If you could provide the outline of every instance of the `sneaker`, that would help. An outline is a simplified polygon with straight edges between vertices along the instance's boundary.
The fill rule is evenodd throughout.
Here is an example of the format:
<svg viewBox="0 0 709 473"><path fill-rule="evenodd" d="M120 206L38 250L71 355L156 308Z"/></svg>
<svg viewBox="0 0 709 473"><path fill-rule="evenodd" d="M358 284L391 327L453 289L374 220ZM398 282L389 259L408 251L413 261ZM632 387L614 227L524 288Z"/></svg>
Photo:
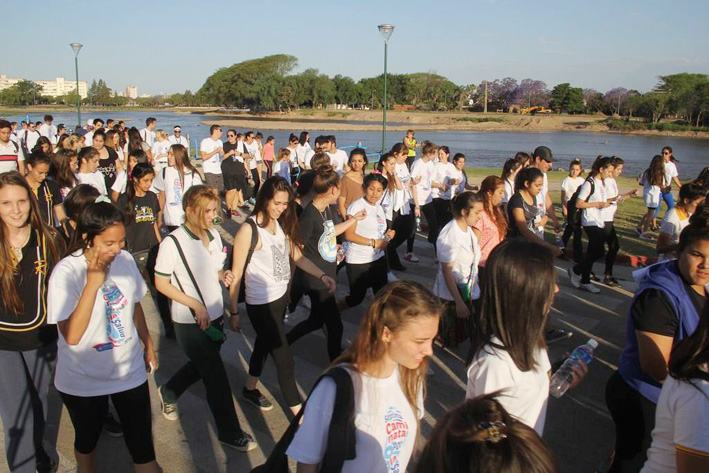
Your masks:
<svg viewBox="0 0 709 473"><path fill-rule="evenodd" d="M37 473L55 473L58 469L58 463L50 458L43 447L39 447L36 451L35 457L36 465L36 469Z"/></svg>
<svg viewBox="0 0 709 473"><path fill-rule="evenodd" d="M398 279L390 270L387 274L387 279L389 283L393 282L398 281Z"/></svg>
<svg viewBox="0 0 709 473"><path fill-rule="evenodd" d="M269 411L273 409L273 405L266 397L262 395L258 389L250 390L243 388L242 393L242 398L261 410L262 411Z"/></svg>
<svg viewBox="0 0 709 473"><path fill-rule="evenodd" d="M162 390L163 386L159 386L157 390L158 395L160 402L162 415L163 415L165 419L173 421L178 419L177 409L176 408L176 403L166 403L163 398Z"/></svg>
<svg viewBox="0 0 709 473"><path fill-rule="evenodd" d="M415 254L411 253L406 253L404 257L404 259L410 262L414 263L418 263L420 260Z"/></svg>
<svg viewBox="0 0 709 473"><path fill-rule="evenodd" d="M605 276L603 282L606 285L610 287L621 287L621 285L616 278L615 278L611 276Z"/></svg>
<svg viewBox="0 0 709 473"><path fill-rule="evenodd" d="M231 210L231 217L240 217L241 215L241 213L237 210Z"/></svg>
<svg viewBox="0 0 709 473"><path fill-rule="evenodd" d="M639 226L635 228L636 233L640 236L644 233L642 229L642 227L639 227Z"/></svg>
<svg viewBox="0 0 709 473"><path fill-rule="evenodd" d="M231 440L224 440L220 439L219 442L223 445L234 449L240 452L247 452L253 450L257 448L257 444L251 435L243 431L241 436L235 439Z"/></svg>
<svg viewBox="0 0 709 473"><path fill-rule="evenodd" d="M111 412L108 412L104 419L102 427L103 431L107 433L110 436L115 437L119 437L123 436L123 431L122 426L119 421L115 419Z"/></svg>
<svg viewBox="0 0 709 473"><path fill-rule="evenodd" d="M654 241L654 237L649 233L644 233L639 236L640 239L648 241Z"/></svg>
<svg viewBox="0 0 709 473"><path fill-rule="evenodd" d="M570 338L573 336L573 332L568 331L560 329L553 329L546 331L544 335L547 345L559 342Z"/></svg>
<svg viewBox="0 0 709 473"><path fill-rule="evenodd" d="M590 280L593 282L600 282L600 279L594 274L596 273L591 272L590 275Z"/></svg>
<svg viewBox="0 0 709 473"><path fill-rule="evenodd" d="M567 270L567 273L570 279L571 283L573 287L578 288L580 287L581 276L580 275L576 275L573 270L573 267L570 266Z"/></svg>
<svg viewBox="0 0 709 473"><path fill-rule="evenodd" d="M599 289L591 283L584 283L580 284L580 289L582 289L590 293L595 294L600 293L600 289Z"/></svg>

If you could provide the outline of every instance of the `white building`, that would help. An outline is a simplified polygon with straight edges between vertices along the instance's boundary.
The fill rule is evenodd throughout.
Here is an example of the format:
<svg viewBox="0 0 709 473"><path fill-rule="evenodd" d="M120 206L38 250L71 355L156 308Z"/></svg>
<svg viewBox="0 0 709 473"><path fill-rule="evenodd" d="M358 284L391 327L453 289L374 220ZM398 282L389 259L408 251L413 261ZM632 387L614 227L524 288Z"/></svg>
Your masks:
<svg viewBox="0 0 709 473"><path fill-rule="evenodd" d="M125 97L131 99L137 99L138 97L138 91L137 86L133 85L128 85L125 90Z"/></svg>
<svg viewBox="0 0 709 473"><path fill-rule="evenodd" d="M34 80L34 82L42 87L42 95L55 97L65 95L74 92L76 89L76 82L72 80L67 80L63 77L59 77L54 80ZM0 75L0 90L6 89L16 84L22 80L18 78L9 78L5 75ZM86 81L79 81L79 93L82 99L87 97L88 85Z"/></svg>

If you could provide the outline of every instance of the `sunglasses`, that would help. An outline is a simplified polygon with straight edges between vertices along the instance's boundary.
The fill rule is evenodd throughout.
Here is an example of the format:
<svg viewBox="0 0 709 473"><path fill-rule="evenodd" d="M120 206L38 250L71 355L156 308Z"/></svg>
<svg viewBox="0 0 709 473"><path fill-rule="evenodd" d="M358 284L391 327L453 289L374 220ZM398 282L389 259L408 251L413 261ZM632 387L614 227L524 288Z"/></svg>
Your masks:
<svg viewBox="0 0 709 473"><path fill-rule="evenodd" d="M232 134L228 134L227 137L234 137L236 136Z"/></svg>
<svg viewBox="0 0 709 473"><path fill-rule="evenodd" d="M663 155L669 155L672 153L667 152L663 152Z"/></svg>

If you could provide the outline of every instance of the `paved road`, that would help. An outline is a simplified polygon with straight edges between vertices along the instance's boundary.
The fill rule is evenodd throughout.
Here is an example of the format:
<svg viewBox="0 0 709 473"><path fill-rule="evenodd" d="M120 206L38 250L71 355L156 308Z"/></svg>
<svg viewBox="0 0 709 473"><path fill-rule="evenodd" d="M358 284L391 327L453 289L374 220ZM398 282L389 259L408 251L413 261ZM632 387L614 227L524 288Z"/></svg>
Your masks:
<svg viewBox="0 0 709 473"><path fill-rule="evenodd" d="M201 385L195 385L182 396L178 405L180 419L172 422L161 417L155 387L166 381L187 359L175 342L162 337L162 328L152 300L146 298L143 303L150 329L158 348L160 368L150 380L154 434L158 460L165 472L176 473L208 472L249 472L252 467L261 463L287 426L286 406L280 393L274 364L269 362L263 374L261 390L277 405L272 411L264 413L250 406L239 404L239 396L245 380L248 362L254 340L254 331L247 318L243 318L242 334L229 333L222 351L235 397L238 415L245 430L254 434L261 448L247 454L224 450L216 440L215 429L205 399L205 391ZM553 450L563 473L593 473L610 451L613 440L613 425L604 403L605 383L615 367L624 338L626 314L635 285L631 281L631 268L619 267L616 275L624 279L622 289L603 288L599 295L591 295L573 288L566 277L567 261L557 261L557 273L560 289L553 306L552 325L576 332L574 337L550 348L552 362L590 337L598 339L597 361L592 364L589 375L579 388L560 399L550 399L545 438ZM436 348L432 363L435 374L429 377L425 416L422 425L424 437L428 435L437 418L464 398L465 367L460 360L467 354L467 346L461 346L455 354ZM298 342L294 347L298 385L304 397L328 362L323 332L316 332ZM55 392L51 396L46 444L56 446L61 472L75 472L73 453L73 430L68 416ZM98 446L99 472L129 472L133 470L123 440L103 435ZM419 264L408 264L409 270L396 274L400 277L414 279L430 286L435 276L435 264L431 248L423 239L417 239L416 250L421 259ZM343 314L345 345L356 335L360 318L367 303ZM299 308L286 322L290 327L307 316L307 309ZM346 276L341 273L336 294L343 296L347 293ZM223 226L225 238L236 230L236 223L228 220Z"/></svg>

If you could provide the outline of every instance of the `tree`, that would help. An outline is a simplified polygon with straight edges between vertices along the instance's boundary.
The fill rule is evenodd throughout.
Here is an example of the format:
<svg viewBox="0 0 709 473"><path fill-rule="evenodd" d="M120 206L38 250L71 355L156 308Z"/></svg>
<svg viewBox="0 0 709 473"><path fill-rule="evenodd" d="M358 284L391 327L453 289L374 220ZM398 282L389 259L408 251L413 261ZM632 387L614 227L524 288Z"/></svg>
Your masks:
<svg viewBox="0 0 709 473"><path fill-rule="evenodd" d="M464 107L468 106L468 105L473 99L476 87L474 84L469 84L458 87L455 93L454 98L457 102L458 110L462 111Z"/></svg>
<svg viewBox="0 0 709 473"><path fill-rule="evenodd" d="M584 89L582 93L582 98L584 103L585 109L585 114L590 114L600 112L604 109L604 98L603 94L598 91L594 89Z"/></svg>
<svg viewBox="0 0 709 473"><path fill-rule="evenodd" d="M681 73L672 75L660 77L661 82L656 89L665 92L669 95L668 106L669 112L677 114L689 123L700 123L702 113L702 105L703 89L709 81L709 76L702 74Z"/></svg>
<svg viewBox="0 0 709 473"><path fill-rule="evenodd" d="M542 81L530 79L523 79L515 90L510 101L510 105L519 105L520 107L543 106L547 106L549 101L549 92L546 84Z"/></svg>
<svg viewBox="0 0 709 473"><path fill-rule="evenodd" d="M580 88L571 87L569 83L562 83L555 86L551 93L551 107L560 113L564 112L571 113L580 113L584 111L584 106L582 94L583 90Z"/></svg>
<svg viewBox="0 0 709 473"><path fill-rule="evenodd" d="M629 95L629 91L622 87L617 87L607 92L604 96L605 110L610 114L616 114L620 115L624 103L627 99Z"/></svg>

